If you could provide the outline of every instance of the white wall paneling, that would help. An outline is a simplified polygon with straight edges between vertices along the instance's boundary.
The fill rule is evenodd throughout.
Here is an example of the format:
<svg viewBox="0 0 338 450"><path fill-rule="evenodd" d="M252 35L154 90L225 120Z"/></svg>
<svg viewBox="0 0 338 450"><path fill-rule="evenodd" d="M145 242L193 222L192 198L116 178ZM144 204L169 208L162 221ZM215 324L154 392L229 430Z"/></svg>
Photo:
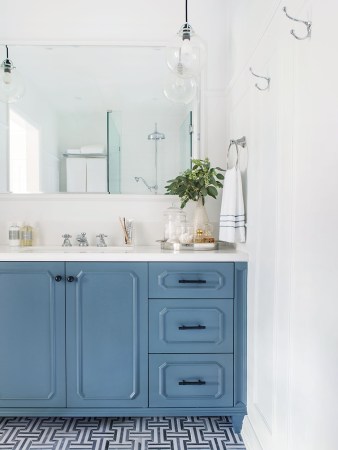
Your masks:
<svg viewBox="0 0 338 450"><path fill-rule="evenodd" d="M337 394L338 359L337 355L338 335L335 319L338 315L334 281L338 275L335 262L336 232L338 225L337 208L333 207L338 190L337 165L338 136L333 132L338 122L338 91L337 87L338 65L334 56L337 40L334 35L338 6L333 0L325 5L316 0L310 1L285 1L289 14L298 18L313 21L312 39L298 41L289 34L293 27L300 36L306 34L306 26L287 19L282 11L283 2L278 4L266 28L257 22L256 33L249 31L236 39L233 30L234 73L227 92L229 137L236 138L244 134L248 140L247 202L248 228L246 247L250 254L249 286L248 363L248 417L245 421L243 434L248 450L289 450L326 448L330 450L336 448L335 421L338 407L333 400ZM270 91L261 92L254 89L248 71L250 64L256 72L271 77ZM241 20L237 4L231 12L235 15L234 24ZM241 11L247 21L253 18L251 11ZM240 59L246 67L236 74ZM252 54L246 63L243 55ZM251 2L259 9L261 2ZM325 413L319 409L324 405Z"/></svg>
<svg viewBox="0 0 338 450"><path fill-rule="evenodd" d="M249 275L249 334L248 407L250 422L264 449L272 449L275 427L275 417L277 402L275 387L277 377L284 376L287 366L280 367L279 354L277 348L281 339L279 333L288 322L288 316L283 317L284 324L278 310L285 306L286 297L281 299L277 288L282 270L279 244L287 239L286 228L280 224L288 221L288 216L282 213L283 204L282 185L287 175L281 166L285 169L284 156L289 160L292 147L286 144L288 133L292 128L292 120L287 105L292 105L292 86L289 81L291 60L288 41L281 32L283 16L277 14L249 62L255 72L271 79L270 89L263 91L257 90L255 83L264 89L266 85L265 80L258 80L251 75L247 66L229 94L231 109L229 113L229 131L231 139L246 135L248 142L248 171L243 173L243 178L246 182L247 204L247 244L251 257L251 265ZM279 179L281 172L283 176Z"/></svg>

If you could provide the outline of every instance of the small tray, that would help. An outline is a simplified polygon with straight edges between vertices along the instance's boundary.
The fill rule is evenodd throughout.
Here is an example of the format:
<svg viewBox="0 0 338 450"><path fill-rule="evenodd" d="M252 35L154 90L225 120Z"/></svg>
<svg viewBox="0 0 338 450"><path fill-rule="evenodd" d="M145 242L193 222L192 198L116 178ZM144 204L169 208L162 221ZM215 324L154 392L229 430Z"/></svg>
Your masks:
<svg viewBox="0 0 338 450"><path fill-rule="evenodd" d="M161 245L161 249L165 250L186 251L208 251L217 250L218 248L218 242L210 243L201 243L187 244L173 243L164 241L160 241Z"/></svg>

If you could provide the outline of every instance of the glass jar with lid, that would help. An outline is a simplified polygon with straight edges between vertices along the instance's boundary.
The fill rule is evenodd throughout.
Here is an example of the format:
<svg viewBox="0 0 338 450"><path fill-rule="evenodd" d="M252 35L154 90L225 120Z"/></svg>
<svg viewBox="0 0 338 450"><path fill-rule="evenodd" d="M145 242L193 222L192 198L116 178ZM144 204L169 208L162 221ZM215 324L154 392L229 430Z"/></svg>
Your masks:
<svg viewBox="0 0 338 450"><path fill-rule="evenodd" d="M179 230L182 225L186 223L186 213L181 209L173 205L166 209L164 213L164 241L170 243L175 243L179 242Z"/></svg>

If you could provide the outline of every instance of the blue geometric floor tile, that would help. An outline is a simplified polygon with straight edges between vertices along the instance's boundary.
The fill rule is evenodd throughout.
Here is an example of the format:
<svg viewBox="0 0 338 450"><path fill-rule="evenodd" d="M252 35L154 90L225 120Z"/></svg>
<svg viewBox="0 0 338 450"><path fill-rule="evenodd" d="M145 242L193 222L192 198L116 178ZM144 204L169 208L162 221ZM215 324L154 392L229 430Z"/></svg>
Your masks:
<svg viewBox="0 0 338 450"><path fill-rule="evenodd" d="M20 417L18 418L0 418L0 450L245 450L241 436L233 432L230 418L226 417L160 417L130 418L34 418Z"/></svg>

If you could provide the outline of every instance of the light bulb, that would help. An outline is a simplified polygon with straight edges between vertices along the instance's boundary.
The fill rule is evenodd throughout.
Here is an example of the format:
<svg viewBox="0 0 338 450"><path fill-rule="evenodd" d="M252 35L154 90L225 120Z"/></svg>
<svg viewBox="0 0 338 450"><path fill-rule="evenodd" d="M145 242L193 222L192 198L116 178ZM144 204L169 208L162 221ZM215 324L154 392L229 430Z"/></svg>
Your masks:
<svg viewBox="0 0 338 450"><path fill-rule="evenodd" d="M166 54L168 67L176 74L181 77L186 78L195 76L199 74L205 63L206 59L206 52L205 45L201 39L196 34L189 24L184 24L179 31L174 39L167 47Z"/></svg>
<svg viewBox="0 0 338 450"><path fill-rule="evenodd" d="M164 89L164 95L170 100L177 103L183 103L188 104L195 98L197 91L197 83L195 78L183 78L173 74L171 74L166 81Z"/></svg>
<svg viewBox="0 0 338 450"><path fill-rule="evenodd" d="M13 65L13 63L8 59L3 61L0 67L0 101L7 103L12 103L20 99L24 94L25 90L23 81L21 76Z"/></svg>
<svg viewBox="0 0 338 450"><path fill-rule="evenodd" d="M12 76L11 71L4 71L3 74L3 82L6 84L10 84L12 81Z"/></svg>

